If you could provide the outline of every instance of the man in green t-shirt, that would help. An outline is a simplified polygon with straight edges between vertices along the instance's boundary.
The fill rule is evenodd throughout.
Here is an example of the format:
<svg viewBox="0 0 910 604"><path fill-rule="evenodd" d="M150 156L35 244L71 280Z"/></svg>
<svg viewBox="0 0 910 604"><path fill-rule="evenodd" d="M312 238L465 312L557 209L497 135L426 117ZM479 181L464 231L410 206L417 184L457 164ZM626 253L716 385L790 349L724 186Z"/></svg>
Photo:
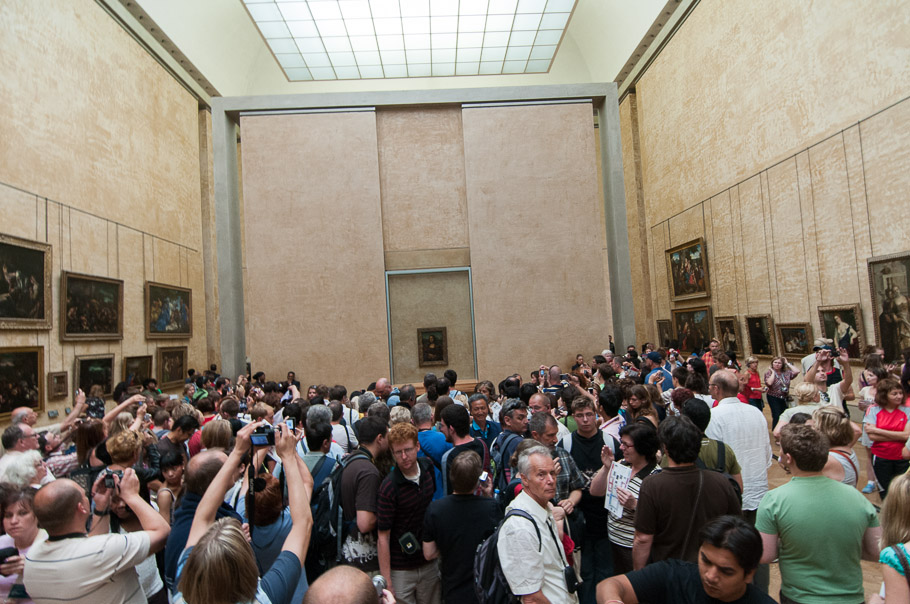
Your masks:
<svg viewBox="0 0 910 604"><path fill-rule="evenodd" d="M755 525L763 539L763 564L779 559L781 578L781 604L796 602L803 604L854 604L864 601L863 578L860 559L878 560L881 530L874 506L858 491L852 487L823 476L821 472L827 460L829 446L826 438L809 426L788 424L781 430L781 466L794 476L789 482L767 493L759 506Z"/></svg>

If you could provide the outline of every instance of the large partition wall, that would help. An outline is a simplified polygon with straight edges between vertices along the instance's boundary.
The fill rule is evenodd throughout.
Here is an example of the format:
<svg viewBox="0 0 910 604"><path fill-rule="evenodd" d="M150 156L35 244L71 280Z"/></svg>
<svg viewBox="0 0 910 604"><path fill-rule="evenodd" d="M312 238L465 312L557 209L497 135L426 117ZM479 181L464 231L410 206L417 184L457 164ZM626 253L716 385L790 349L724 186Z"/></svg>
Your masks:
<svg viewBox="0 0 910 604"><path fill-rule="evenodd" d="M462 379L497 379L517 369L530 370L542 361L567 362L579 350L589 354L606 346L608 333L623 341L622 326L635 334L630 300L624 301L622 283L629 283L615 89L614 85L366 95L314 95L302 98L217 99L213 115L223 359L241 368L247 354L252 367L275 377L294 369L302 379L354 385L389 374L397 382L417 382L424 372L455 368ZM423 356L418 341L420 330L445 327L446 363L435 353ZM600 139L604 197L598 194L597 135ZM236 126L241 132L242 186L237 175ZM595 107L599 115L600 131L594 128Z"/></svg>

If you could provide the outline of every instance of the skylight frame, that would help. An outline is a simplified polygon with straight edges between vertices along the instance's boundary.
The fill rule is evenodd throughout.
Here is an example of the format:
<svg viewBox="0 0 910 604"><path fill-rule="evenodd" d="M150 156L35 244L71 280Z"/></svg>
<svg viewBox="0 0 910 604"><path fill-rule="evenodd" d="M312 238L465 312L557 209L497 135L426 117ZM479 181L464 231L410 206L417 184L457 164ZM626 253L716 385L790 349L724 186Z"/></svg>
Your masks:
<svg viewBox="0 0 910 604"><path fill-rule="evenodd" d="M374 79L546 73L550 70L577 4L577 0L240 0L289 82L348 79Z"/></svg>

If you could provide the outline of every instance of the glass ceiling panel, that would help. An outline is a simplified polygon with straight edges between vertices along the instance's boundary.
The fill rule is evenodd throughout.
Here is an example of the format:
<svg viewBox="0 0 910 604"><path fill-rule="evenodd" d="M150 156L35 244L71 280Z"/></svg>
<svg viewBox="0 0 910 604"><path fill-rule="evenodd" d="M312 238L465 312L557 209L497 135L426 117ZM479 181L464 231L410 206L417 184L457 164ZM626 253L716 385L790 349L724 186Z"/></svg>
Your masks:
<svg viewBox="0 0 910 604"><path fill-rule="evenodd" d="M550 69L577 0L241 0L289 81L542 73Z"/></svg>

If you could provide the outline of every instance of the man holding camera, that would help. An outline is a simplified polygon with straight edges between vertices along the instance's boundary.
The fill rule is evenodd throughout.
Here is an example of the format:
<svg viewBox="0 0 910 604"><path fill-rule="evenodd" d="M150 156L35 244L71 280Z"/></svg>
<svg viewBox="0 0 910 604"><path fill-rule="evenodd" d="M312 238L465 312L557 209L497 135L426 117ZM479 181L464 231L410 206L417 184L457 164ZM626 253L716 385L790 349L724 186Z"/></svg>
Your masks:
<svg viewBox="0 0 910 604"><path fill-rule="evenodd" d="M48 540L33 546L25 558L25 588L35 603L69 602L91 604L99 602L121 602L127 604L145 604L146 597L139 583L135 567L149 556L164 547L171 527L139 494L139 480L134 471L130 468L123 471L122 478L115 474L102 474L94 484L92 505L79 484L64 478L42 487L35 495L34 510L40 524L49 534ZM109 518L111 499L116 491L137 517L143 530L124 534L110 533ZM92 530L86 535L86 521L92 517Z"/></svg>

